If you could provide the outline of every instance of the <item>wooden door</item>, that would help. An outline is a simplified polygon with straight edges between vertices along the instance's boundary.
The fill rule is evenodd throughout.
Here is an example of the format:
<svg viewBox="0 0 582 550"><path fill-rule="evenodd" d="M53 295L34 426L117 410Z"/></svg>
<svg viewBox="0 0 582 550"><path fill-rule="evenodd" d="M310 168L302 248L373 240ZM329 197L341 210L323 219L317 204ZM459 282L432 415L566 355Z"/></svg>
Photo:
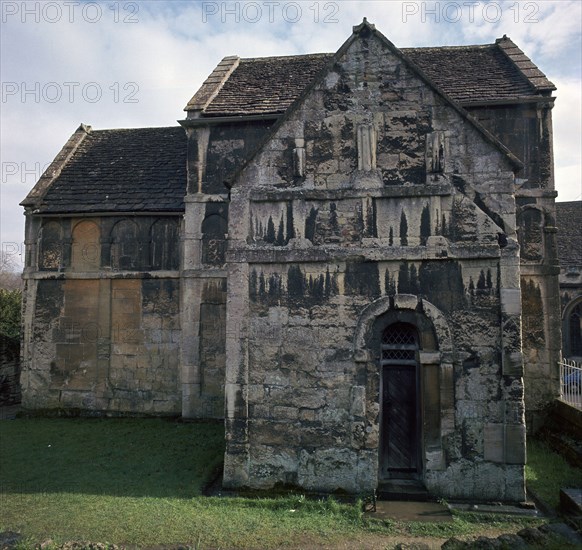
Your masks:
<svg viewBox="0 0 582 550"><path fill-rule="evenodd" d="M421 442L419 383L417 354L418 346L418 338L416 330L412 325L398 323L387 328L383 335L382 342L381 377L381 412L380 477L384 479L417 479L420 472L420 440Z"/></svg>

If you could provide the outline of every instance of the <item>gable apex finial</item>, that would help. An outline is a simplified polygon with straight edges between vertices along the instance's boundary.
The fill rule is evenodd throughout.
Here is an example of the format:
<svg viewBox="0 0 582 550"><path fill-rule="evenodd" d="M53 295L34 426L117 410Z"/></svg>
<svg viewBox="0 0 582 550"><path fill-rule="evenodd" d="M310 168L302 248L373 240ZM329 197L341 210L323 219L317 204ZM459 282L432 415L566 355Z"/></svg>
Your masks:
<svg viewBox="0 0 582 550"><path fill-rule="evenodd" d="M364 17L362 23L358 25L353 27L353 33L355 34L359 34L363 31L365 30L370 31L375 31L376 29L375 25L371 23L369 23L366 17Z"/></svg>

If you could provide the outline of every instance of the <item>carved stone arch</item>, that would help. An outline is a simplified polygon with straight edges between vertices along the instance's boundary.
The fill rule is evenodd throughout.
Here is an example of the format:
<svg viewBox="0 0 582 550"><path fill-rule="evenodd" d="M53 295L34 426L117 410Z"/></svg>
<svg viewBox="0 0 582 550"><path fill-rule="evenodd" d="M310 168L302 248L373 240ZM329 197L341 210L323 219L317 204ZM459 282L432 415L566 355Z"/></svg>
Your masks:
<svg viewBox="0 0 582 550"><path fill-rule="evenodd" d="M38 264L40 270L58 270L63 268L64 264L64 231L61 222L56 220L49 220L44 222L39 231Z"/></svg>
<svg viewBox="0 0 582 550"><path fill-rule="evenodd" d="M369 343L376 320L391 310L396 311L402 311L407 310L422 313L431 323L435 333L438 349L442 353L452 353L453 345L450 330L444 314L435 306L426 300L420 300L417 295L403 294L398 294L392 297L382 297L369 304L361 313L357 324L354 341L354 356L358 362L367 360Z"/></svg>
<svg viewBox="0 0 582 550"><path fill-rule="evenodd" d="M392 297L382 297L369 304L359 316L353 341L355 361L360 365L360 372L367 372L366 398L368 413L367 420L373 433L377 433L378 463L378 479L380 484L393 476L402 475L406 479L419 479L428 482L432 472L441 471L447 467L443 443L446 437L454 431L455 423L454 416L453 343L450 329L444 315L437 307L415 295L398 294ZM417 459L408 473L396 474L391 472L391 459L387 458L391 444L386 435L392 428L386 406L393 407L393 395L390 388L403 387L403 384L411 384L416 395L416 420L401 433L408 432L414 425L416 442L413 446ZM406 365L397 365L394 372L390 366L390 357L385 356L385 337L393 328L397 330L403 326L415 327L418 335L418 343L413 361L415 374L406 375ZM392 372L396 373L396 382L391 382ZM404 418L399 412L391 418Z"/></svg>
<svg viewBox="0 0 582 550"><path fill-rule="evenodd" d="M112 269L123 270L133 270L137 269L140 263L139 229L137 223L129 219L123 219L115 223L111 231L111 265Z"/></svg>
<svg viewBox="0 0 582 550"><path fill-rule="evenodd" d="M570 301L564 308L562 318L562 353L565 358L574 358L578 360L582 357L582 296L578 296Z"/></svg>
<svg viewBox="0 0 582 550"><path fill-rule="evenodd" d="M101 233L99 225L95 221L89 220L82 220L73 225L72 232L71 268L76 271L87 272L98 271L101 263Z"/></svg>
<svg viewBox="0 0 582 550"><path fill-rule="evenodd" d="M537 262L542 260L544 256L544 229L546 225L547 217L546 211L542 207L535 205L527 205L519 209L517 216L518 235L518 239L520 246L520 255L522 259Z"/></svg>

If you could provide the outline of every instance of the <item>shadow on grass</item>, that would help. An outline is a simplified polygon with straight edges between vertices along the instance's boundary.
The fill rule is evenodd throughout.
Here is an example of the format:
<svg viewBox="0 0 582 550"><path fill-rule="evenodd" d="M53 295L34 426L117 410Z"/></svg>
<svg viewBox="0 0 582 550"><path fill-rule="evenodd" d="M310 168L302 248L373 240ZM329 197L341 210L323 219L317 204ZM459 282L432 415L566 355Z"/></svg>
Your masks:
<svg viewBox="0 0 582 550"><path fill-rule="evenodd" d="M577 488L582 487L582 469L573 467L559 454L552 449L545 441L532 438L528 440L527 452L528 458L526 466L527 489L532 490L550 509L559 510L560 500L559 493L561 488Z"/></svg>
<svg viewBox="0 0 582 550"><path fill-rule="evenodd" d="M222 422L186 423L172 420L154 419L22 418L0 422L0 490L2 495L15 494L28 494L77 493L113 496L191 498L200 494L223 459L224 447L224 428Z"/></svg>

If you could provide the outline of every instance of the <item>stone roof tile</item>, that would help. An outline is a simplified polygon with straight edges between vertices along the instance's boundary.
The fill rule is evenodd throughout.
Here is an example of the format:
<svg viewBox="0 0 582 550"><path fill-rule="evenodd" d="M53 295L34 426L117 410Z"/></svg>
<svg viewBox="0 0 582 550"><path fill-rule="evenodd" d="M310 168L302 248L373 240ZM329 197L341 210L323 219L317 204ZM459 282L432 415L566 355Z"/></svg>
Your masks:
<svg viewBox="0 0 582 550"><path fill-rule="evenodd" d="M45 213L88 212L120 212L137 211L174 212L183 210L186 181L186 136L184 128L174 127L90 131L71 156L35 206L38 211Z"/></svg>
<svg viewBox="0 0 582 550"><path fill-rule="evenodd" d="M83 125L72 137L22 205L43 213L149 211L183 211L186 180L186 135L181 127L110 130L94 131ZM401 49L402 53L421 69L439 88L461 104L522 98L555 89L542 72L505 36L491 45ZM308 55L241 59L235 56L224 58L187 105L186 110L199 112L205 117L254 115L283 113L314 79L334 54L325 53Z"/></svg>
<svg viewBox="0 0 582 550"><path fill-rule="evenodd" d="M537 95L536 89L518 67L510 61L500 48L494 45L427 48L412 48L402 49L403 53L417 65L438 86L453 99L462 104L491 101L510 100Z"/></svg>
<svg viewBox="0 0 582 550"><path fill-rule="evenodd" d="M557 235L558 255L561 266L565 267L570 266L582 267L582 201L572 201L568 202L556 202L556 224L558 231Z"/></svg>
<svg viewBox="0 0 582 550"><path fill-rule="evenodd" d="M472 46L405 48L400 50L451 98L462 104L493 101L514 100L554 90L554 86L528 57L509 39L509 38L505 37L493 44ZM201 110L204 116L223 116L272 114L284 112L311 82L333 54L326 53L283 57L243 58L234 68L233 58L225 58L186 107L186 111ZM233 70L226 75L219 69L226 59ZM213 77L218 70L222 79L215 81Z"/></svg>
<svg viewBox="0 0 582 550"><path fill-rule="evenodd" d="M258 58L243 58L215 96L203 111L205 116L222 116L252 114L268 114L284 112L314 78L333 54L314 54L310 55ZM186 110L191 110L188 105Z"/></svg>

